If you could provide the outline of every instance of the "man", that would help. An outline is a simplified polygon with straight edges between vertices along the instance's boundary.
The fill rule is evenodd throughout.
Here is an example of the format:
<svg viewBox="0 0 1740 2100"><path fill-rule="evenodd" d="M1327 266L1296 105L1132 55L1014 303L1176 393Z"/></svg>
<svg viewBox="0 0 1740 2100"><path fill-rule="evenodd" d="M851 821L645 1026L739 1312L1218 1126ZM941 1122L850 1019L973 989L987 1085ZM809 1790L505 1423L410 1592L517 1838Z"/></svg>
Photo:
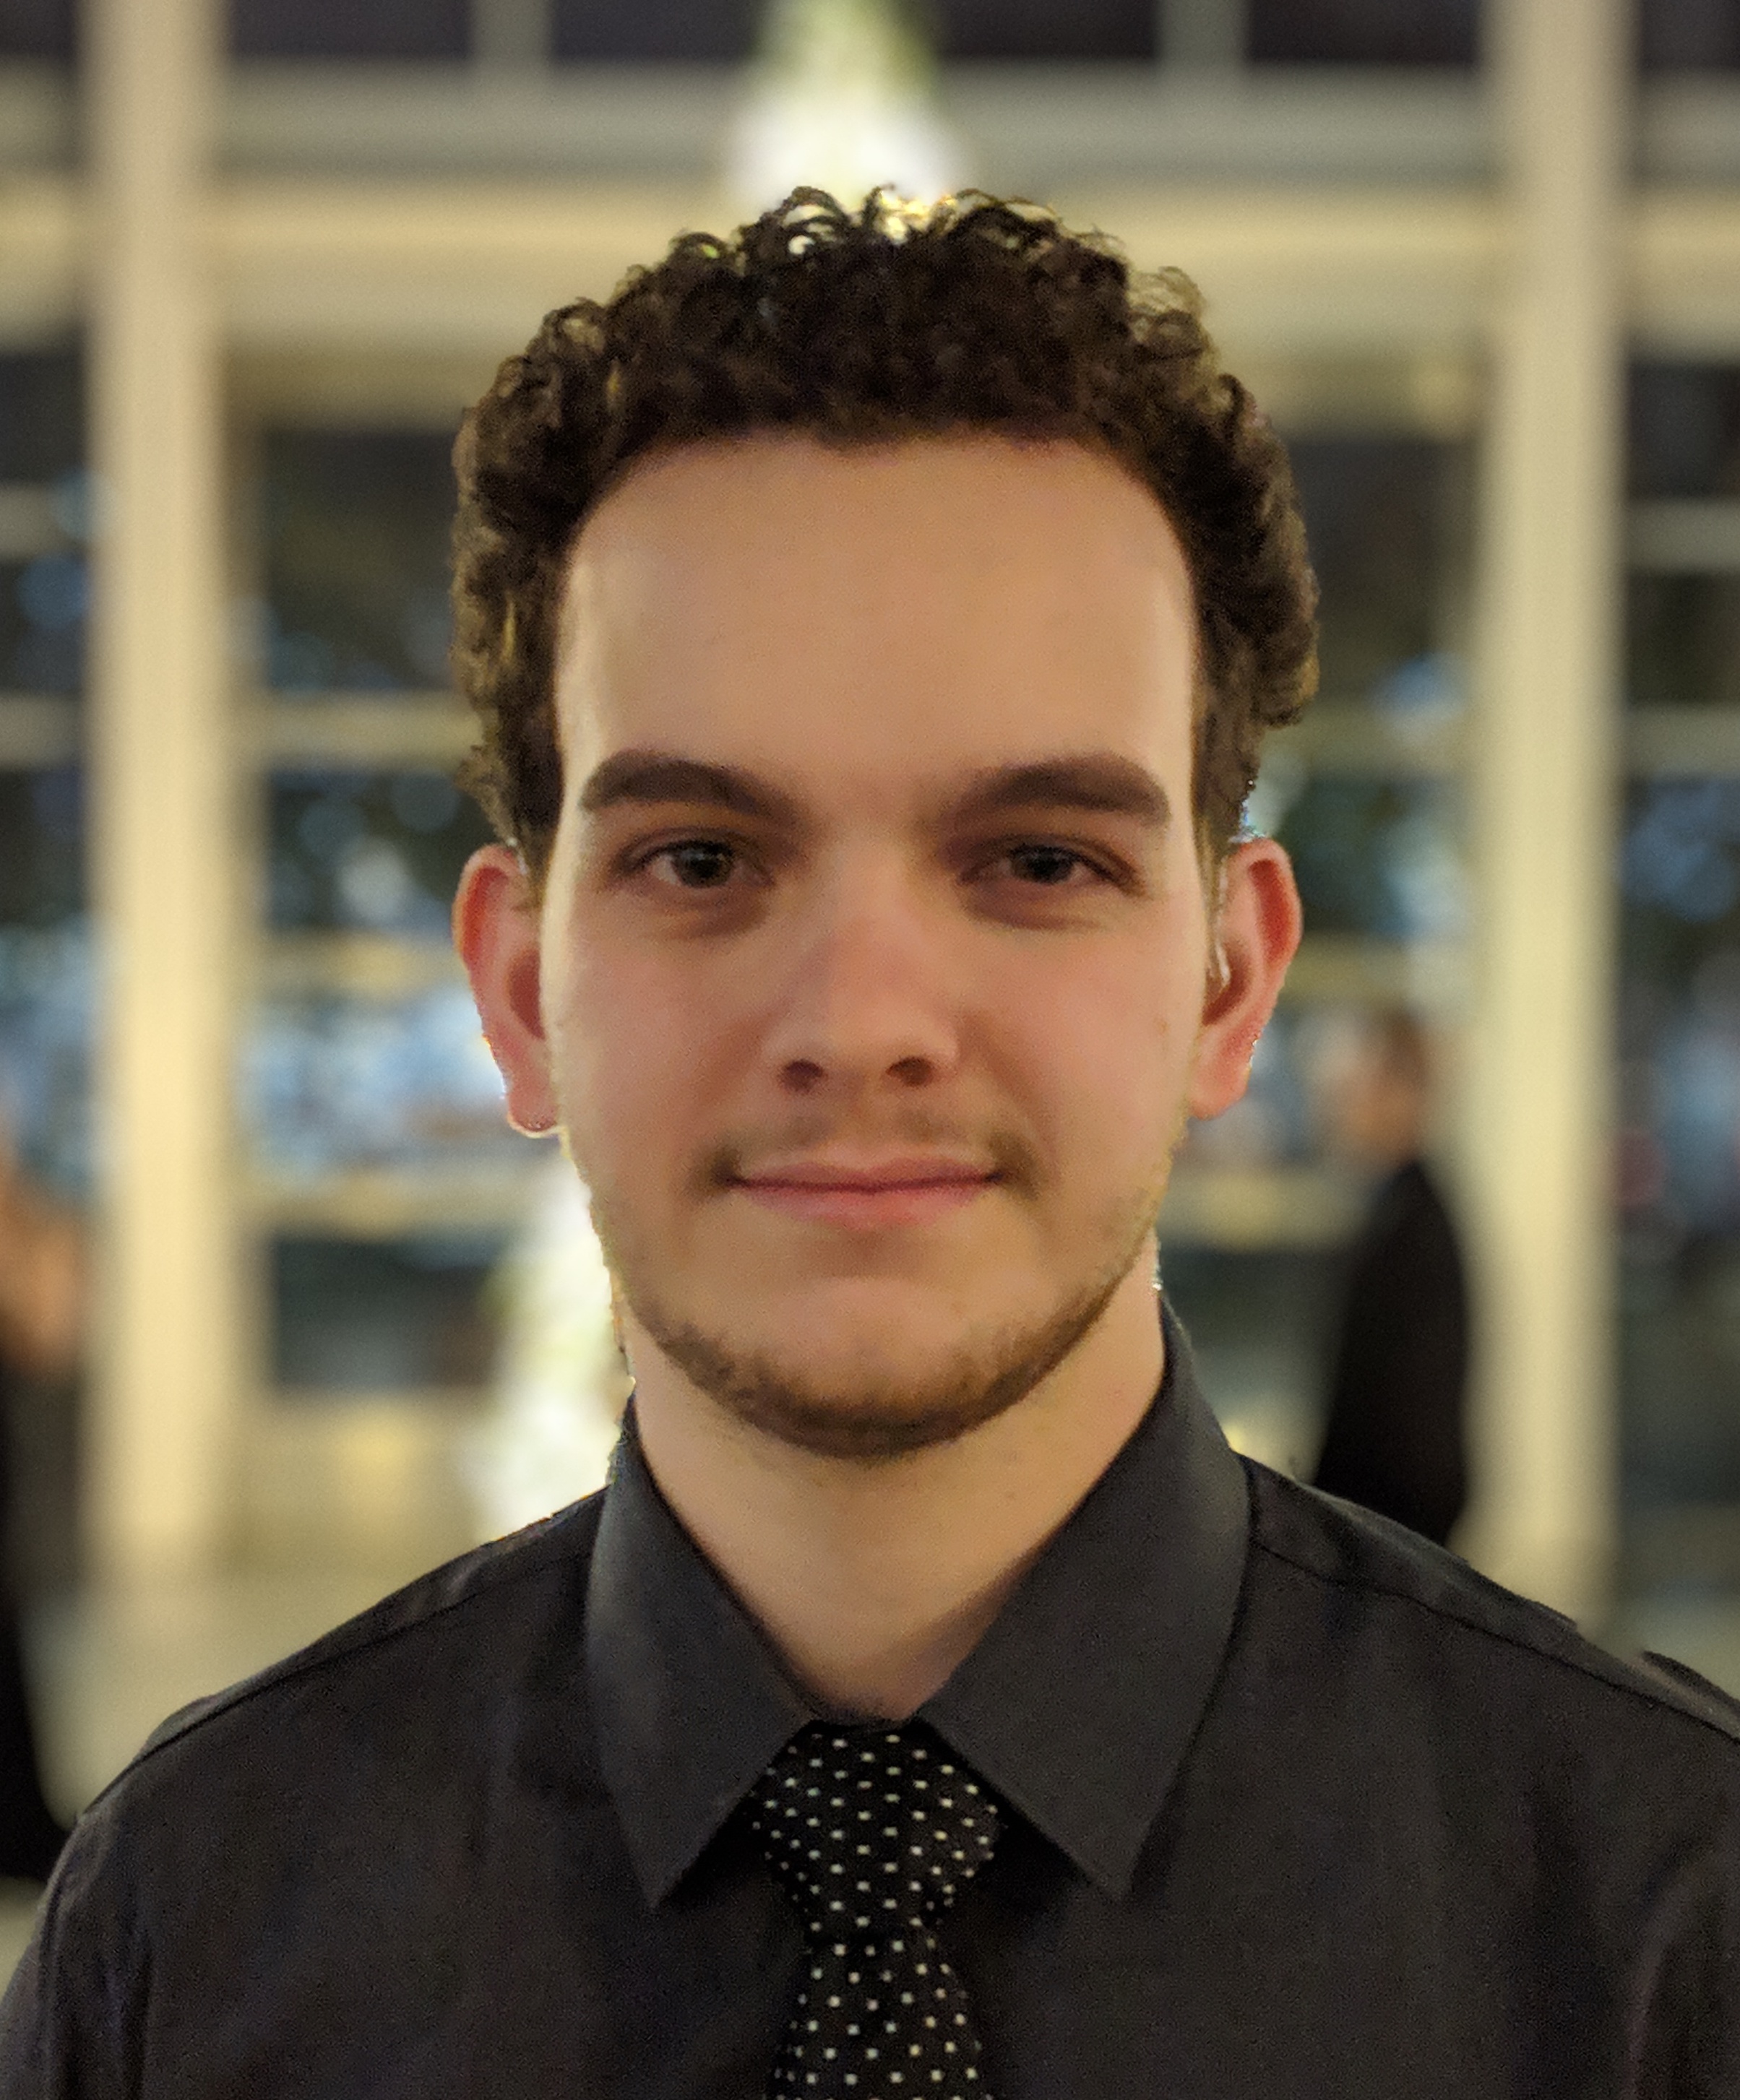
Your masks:
<svg viewBox="0 0 1740 2100"><path fill-rule="evenodd" d="M1036 211L968 200L924 217L803 197L728 240L688 237L611 302L555 314L475 411L461 446L458 663L485 726L475 779L508 840L470 864L456 924L516 1123L560 1129L590 1188L638 1390L605 1493L436 1574L293 1660L170 1722L74 1834L0 2028L0 2092L24 2095L494 2095L1062 2100L1729 2093L1740 2088L1733 1817L1740 1784L1733 1711L1705 1688L1625 1669L1419 1539L1234 1458L1197 1394L1182 1335L1156 1311L1155 1221L1180 1124L1233 1101L1300 929L1285 857L1236 829L1264 725L1296 712L1311 675L1310 583L1281 450L1211 351L1181 280L1134 285L1115 257Z"/></svg>
<svg viewBox="0 0 1740 2100"><path fill-rule="evenodd" d="M1431 1047L1418 1017L1398 1008L1370 1016L1333 1077L1327 1104L1333 1148L1376 1184L1366 1221L1349 1253L1329 1357L1325 1431L1313 1484L1400 1522L1440 1544L1446 1542L1466 1502L1464 1417L1469 1340L1466 1279L1455 1229L1425 1158L1433 1093Z"/></svg>

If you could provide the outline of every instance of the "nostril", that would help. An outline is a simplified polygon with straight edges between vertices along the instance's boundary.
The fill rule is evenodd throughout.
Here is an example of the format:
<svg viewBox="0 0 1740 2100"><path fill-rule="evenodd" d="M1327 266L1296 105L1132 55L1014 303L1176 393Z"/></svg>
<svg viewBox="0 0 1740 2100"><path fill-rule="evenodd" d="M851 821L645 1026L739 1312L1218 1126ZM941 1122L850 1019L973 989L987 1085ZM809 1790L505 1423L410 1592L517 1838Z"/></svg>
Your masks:
<svg viewBox="0 0 1740 2100"><path fill-rule="evenodd" d="M782 1074L783 1082L790 1090L801 1094L812 1091L824 1078L823 1068L813 1061L799 1059L791 1061L784 1066Z"/></svg>
<svg viewBox="0 0 1740 2100"><path fill-rule="evenodd" d="M929 1083L934 1076L933 1068L929 1059L919 1057L909 1057L899 1061L890 1067L890 1076L904 1086L915 1087Z"/></svg>

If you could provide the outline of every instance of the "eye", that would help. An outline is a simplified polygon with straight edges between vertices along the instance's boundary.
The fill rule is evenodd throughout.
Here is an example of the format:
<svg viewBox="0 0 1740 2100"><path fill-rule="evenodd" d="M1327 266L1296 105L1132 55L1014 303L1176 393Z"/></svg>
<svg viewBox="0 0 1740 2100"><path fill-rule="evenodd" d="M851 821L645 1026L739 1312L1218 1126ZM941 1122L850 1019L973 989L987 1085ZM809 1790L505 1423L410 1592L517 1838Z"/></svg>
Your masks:
<svg viewBox="0 0 1740 2100"><path fill-rule="evenodd" d="M1054 888L1067 883L1081 873L1096 873L1080 854L1065 848L1043 844L1014 847L1003 858L1009 870L1019 881Z"/></svg>
<svg viewBox="0 0 1740 2100"><path fill-rule="evenodd" d="M660 849L643 863L657 880L672 886L693 889L717 889L729 882L738 865L738 855L732 847L718 840L697 840L682 842Z"/></svg>

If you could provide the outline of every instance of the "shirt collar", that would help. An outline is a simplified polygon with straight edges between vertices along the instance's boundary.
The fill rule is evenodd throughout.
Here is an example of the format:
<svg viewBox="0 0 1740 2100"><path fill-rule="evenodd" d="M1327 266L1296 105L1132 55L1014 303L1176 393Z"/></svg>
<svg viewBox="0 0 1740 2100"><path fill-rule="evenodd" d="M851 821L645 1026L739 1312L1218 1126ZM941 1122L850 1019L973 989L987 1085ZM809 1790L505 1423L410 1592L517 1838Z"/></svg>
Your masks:
<svg viewBox="0 0 1740 2100"><path fill-rule="evenodd" d="M1243 1473L1201 1396L1183 1330L1165 1309L1166 1372L1155 1402L1101 1479L1035 1561L976 1648L921 1712L947 1741L1109 1897L1126 1893L1142 1845L1207 1706L1230 1634L1244 1567L1248 1517ZM585 1657L602 1768L648 1904L667 1895L786 1741L813 1715L757 1630L681 1527L653 1482L629 1423L613 1464L589 1580Z"/></svg>

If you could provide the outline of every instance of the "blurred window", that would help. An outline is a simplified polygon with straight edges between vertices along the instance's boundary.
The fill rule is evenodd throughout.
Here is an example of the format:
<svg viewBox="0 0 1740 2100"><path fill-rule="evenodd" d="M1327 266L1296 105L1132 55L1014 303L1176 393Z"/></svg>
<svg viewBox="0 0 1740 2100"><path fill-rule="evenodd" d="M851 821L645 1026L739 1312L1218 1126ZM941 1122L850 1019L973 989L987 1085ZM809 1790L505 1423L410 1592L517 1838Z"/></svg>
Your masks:
<svg viewBox="0 0 1740 2100"><path fill-rule="evenodd" d="M76 349L58 348L0 352L0 483L50 482L77 470L83 458L82 366Z"/></svg>
<svg viewBox="0 0 1740 2100"><path fill-rule="evenodd" d="M92 964L85 889L86 821L75 710L82 679L88 581L84 545L91 506L82 461L82 373L76 349L64 347L0 354L0 1105L31 1168L67 1189L82 1189L89 1176Z"/></svg>
<svg viewBox="0 0 1740 2100"><path fill-rule="evenodd" d="M494 1328L487 1303L488 1282L505 1244L499 1236L449 1232L384 1240L283 1234L272 1243L272 1380L279 1390L297 1394L478 1388L489 1379Z"/></svg>
<svg viewBox="0 0 1740 2100"><path fill-rule="evenodd" d="M1208 1394L1239 1448L1283 1468L1309 1470L1315 1462L1327 1334L1343 1248L1360 1222L1363 1192L1326 1144L1317 1104L1326 1061L1359 1012L1374 1004L1422 1006L1433 1022L1453 1023L1454 958L1467 924L1465 847L1455 745L1464 703L1460 623L1468 556L1470 445L1406 432L1340 430L1300 435L1289 443L1321 593L1323 690L1302 730L1272 743L1247 812L1250 823L1279 838L1292 856L1305 906L1305 938L1279 1011L1259 1041L1246 1096L1224 1116L1194 1128L1180 1156L1161 1222L1163 1279L1195 1343Z"/></svg>
<svg viewBox="0 0 1740 2100"><path fill-rule="evenodd" d="M554 0L552 9L552 51L557 60L734 62L749 58L755 48L757 24L762 10L758 0Z"/></svg>
<svg viewBox="0 0 1740 2100"><path fill-rule="evenodd" d="M1665 499L1740 495L1740 369L1717 365L1649 363L1632 367L1628 389L1628 484L1635 497ZM1740 22L1740 0L1734 0L1735 19Z"/></svg>
<svg viewBox="0 0 1740 2100"><path fill-rule="evenodd" d="M1478 63L1482 8L1477 0L1248 0L1248 54L1252 63L1472 67Z"/></svg>
<svg viewBox="0 0 1740 2100"><path fill-rule="evenodd" d="M230 0L231 51L239 57L384 60L461 60L470 55L470 0Z"/></svg>
<svg viewBox="0 0 1740 2100"><path fill-rule="evenodd" d="M1155 0L933 0L920 14L943 58L957 59L1152 60L1156 54ZM737 61L752 55L763 9L753 0L554 0L554 54L565 60L630 60Z"/></svg>
<svg viewBox="0 0 1740 2100"><path fill-rule="evenodd" d="M73 0L0 0L0 58L48 59L70 62L74 55L75 34Z"/></svg>
<svg viewBox="0 0 1740 2100"><path fill-rule="evenodd" d="M276 772L269 783L268 920L274 930L358 930L446 942L451 902L461 870L470 853L494 836L478 805L440 771L407 769L390 773L303 770Z"/></svg>
<svg viewBox="0 0 1740 2100"><path fill-rule="evenodd" d="M1740 1589L1740 368L1656 362L1636 366L1630 382L1627 688L1634 756L1622 828L1619 991L1621 1433L1626 1583L1637 1607L1689 1582ZM1694 11L1657 9L1655 31L1672 11L1683 28Z"/></svg>
<svg viewBox="0 0 1740 2100"><path fill-rule="evenodd" d="M285 695L337 690L427 690L447 685L448 543L454 499L450 434L437 430L318 428L269 430L263 444L259 510L263 547L263 595L256 644L265 685Z"/></svg>
<svg viewBox="0 0 1740 2100"><path fill-rule="evenodd" d="M29 1167L69 1192L83 1190L89 1180L93 969L85 905L85 823L81 771L68 766L0 770L0 1107Z"/></svg>
<svg viewBox="0 0 1740 2100"><path fill-rule="evenodd" d="M276 1181L316 1189L326 1183L342 1209L342 1176L359 1169L387 1167L436 1174L464 1166L525 1167L528 1149L505 1125L500 1079L483 1039L467 986L455 976L421 989L353 992L316 984L272 991L254 1007L242 1048L242 1089L256 1164Z"/></svg>
<svg viewBox="0 0 1740 2100"><path fill-rule="evenodd" d="M1469 462L1467 448L1420 437L1385 434L1311 436L1294 439L1289 448L1321 594L1320 687L1326 698L1425 702L1435 697L1427 688L1440 669L1451 546L1460 530Z"/></svg>
<svg viewBox="0 0 1740 2100"><path fill-rule="evenodd" d="M1639 0L1638 28L1641 63L1646 72L1740 68L1740 6L1736 0Z"/></svg>
<svg viewBox="0 0 1740 2100"><path fill-rule="evenodd" d="M947 60L1063 60L1152 61L1155 58L1158 9L1152 0L933 0L930 11L938 54Z"/></svg>
<svg viewBox="0 0 1740 2100"><path fill-rule="evenodd" d="M1453 938L1464 931L1460 793L1455 782L1444 779L1350 778L1325 772L1311 776L1279 826L1278 835L1293 861L1309 932L1407 942Z"/></svg>

